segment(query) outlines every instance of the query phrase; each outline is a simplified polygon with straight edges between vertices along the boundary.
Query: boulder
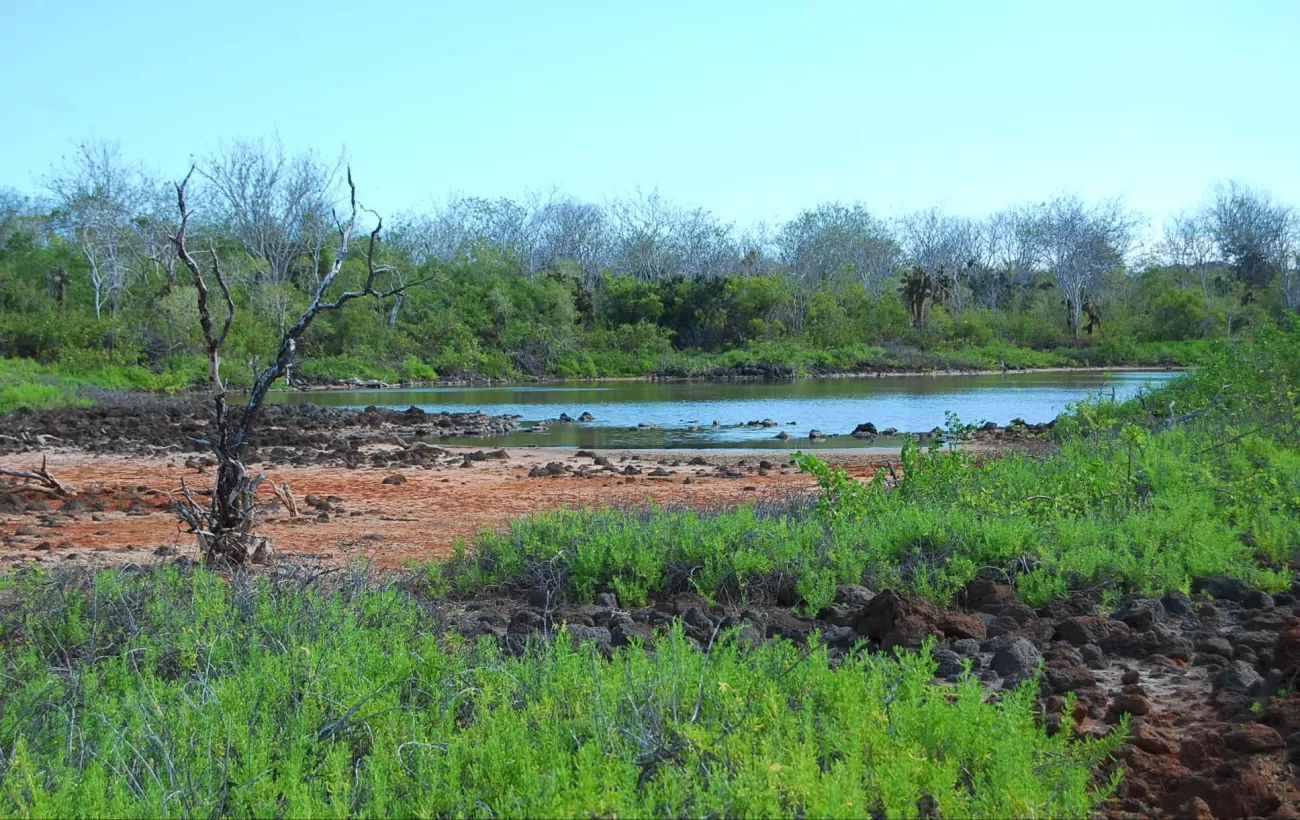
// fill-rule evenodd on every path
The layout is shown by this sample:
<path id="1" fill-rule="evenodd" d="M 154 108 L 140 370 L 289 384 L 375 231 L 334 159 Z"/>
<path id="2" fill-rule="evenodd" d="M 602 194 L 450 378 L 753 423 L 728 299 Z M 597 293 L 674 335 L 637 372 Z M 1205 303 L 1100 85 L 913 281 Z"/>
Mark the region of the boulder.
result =
<path id="1" fill-rule="evenodd" d="M 1221 576 L 1207 576 L 1193 579 L 1191 587 L 1193 593 L 1200 592 L 1210 597 L 1228 600 L 1241 603 L 1255 590 L 1242 580 Z"/>
<path id="2" fill-rule="evenodd" d="M 987 636 L 987 626 L 979 617 L 969 614 L 954 612 L 941 613 L 936 622 L 939 629 L 946 638 L 984 640 Z"/>
<path id="3" fill-rule="evenodd" d="M 1012 640 L 994 654 L 990 666 L 996 672 L 1006 678 L 1013 679 L 1022 679 L 1031 676 L 1036 669 L 1042 657 L 1037 648 L 1029 640 L 1017 638 Z"/>
<path id="4" fill-rule="evenodd" d="M 1263 679 L 1253 667 L 1245 661 L 1237 660 L 1229 664 L 1214 681 L 1215 687 L 1249 695 L 1254 693 L 1263 685 Z"/>
<path id="5" fill-rule="evenodd" d="M 835 602 L 852 606 L 865 607 L 876 597 L 874 592 L 864 586 L 851 584 L 837 586 Z"/>
<path id="6" fill-rule="evenodd" d="M 876 641 L 886 650 L 896 647 L 918 648 L 926 637 L 942 635 L 937 622 L 938 612 L 934 606 L 927 601 L 889 590 L 873 598 L 864 608 L 856 626 L 858 632 Z"/>
<path id="7" fill-rule="evenodd" d="M 972 610 L 982 610 L 988 607 L 1002 607 L 1010 603 L 1013 599 L 1013 591 L 1009 584 L 998 583 L 988 579 L 976 578 L 967 583 L 963 591 L 962 598 L 966 607 Z"/>

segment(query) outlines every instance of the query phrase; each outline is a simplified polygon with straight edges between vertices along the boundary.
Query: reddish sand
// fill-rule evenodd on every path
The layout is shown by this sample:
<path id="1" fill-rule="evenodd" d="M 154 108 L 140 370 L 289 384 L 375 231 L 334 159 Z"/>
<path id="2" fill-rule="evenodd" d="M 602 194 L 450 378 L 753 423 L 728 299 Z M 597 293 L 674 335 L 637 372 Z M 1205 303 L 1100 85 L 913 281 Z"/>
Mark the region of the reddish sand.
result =
<path id="1" fill-rule="evenodd" d="M 393 470 L 332 467 L 288 467 L 269 470 L 269 481 L 288 483 L 300 507 L 301 517 L 291 519 L 284 510 L 269 511 L 258 532 L 271 536 L 279 556 L 339 563 L 366 558 L 382 569 L 448 555 L 457 539 L 470 539 L 486 528 L 502 528 L 512 519 L 540 511 L 591 506 L 683 503 L 695 506 L 733 505 L 814 488 L 811 478 L 784 464 L 760 476 L 756 466 L 763 457 L 776 461 L 779 454 L 725 455 L 653 451 L 603 452 L 620 468 L 634 463 L 647 473 L 661 465 L 675 474 L 667 478 L 608 476 L 528 477 L 530 468 L 555 460 L 576 466 L 592 463 L 568 450 L 523 448 L 511 450 L 509 461 L 481 461 L 468 468 L 403 469 L 406 484 L 394 486 L 381 483 Z M 184 476 L 192 489 L 210 488 L 211 474 L 185 467 L 183 458 L 96 457 L 80 451 L 52 451 L 48 456 L 49 470 L 78 498 L 100 498 L 105 508 L 60 514 L 61 501 L 31 494 L 27 498 L 48 503 L 49 511 L 0 516 L 0 566 L 31 561 L 46 563 L 75 560 L 96 565 L 160 560 L 156 552 L 197 556 L 194 539 L 164 507 Z M 858 477 L 867 478 L 894 458 L 891 454 L 844 451 L 831 456 Z M 330 511 L 327 521 L 305 503 L 307 496 L 336 497 L 344 512 Z M 733 466 L 743 459 L 741 479 L 714 476 L 719 465 Z M 708 466 L 686 466 L 692 455 L 705 456 Z M 274 499 L 269 485 L 263 485 L 258 498 Z M 15 462 L 6 466 L 29 470 L 33 465 Z M 457 453 L 472 448 L 448 448 Z"/>

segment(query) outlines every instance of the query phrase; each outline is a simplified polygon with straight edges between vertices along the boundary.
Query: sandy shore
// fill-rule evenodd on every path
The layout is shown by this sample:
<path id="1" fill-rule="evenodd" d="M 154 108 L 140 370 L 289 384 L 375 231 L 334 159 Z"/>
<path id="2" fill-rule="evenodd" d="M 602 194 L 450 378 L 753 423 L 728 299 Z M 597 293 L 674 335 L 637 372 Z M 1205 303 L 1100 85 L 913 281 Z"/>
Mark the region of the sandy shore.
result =
<path id="1" fill-rule="evenodd" d="M 555 462 L 590 471 L 593 460 L 561 448 L 507 448 L 508 459 L 477 461 L 464 468 L 453 457 L 444 465 L 414 468 L 350 468 L 338 466 L 278 466 L 267 470 L 270 482 L 288 484 L 301 509 L 297 519 L 280 510 L 269 511 L 259 531 L 272 537 L 279 555 L 336 564 L 364 558 L 385 569 L 449 555 L 457 539 L 471 539 L 484 529 L 502 529 L 512 519 L 543 511 L 604 505 L 683 504 L 699 507 L 738 505 L 762 498 L 815 489 L 814 482 L 787 462 L 787 453 L 688 451 L 599 451 L 620 474 L 530 477 L 530 470 Z M 183 478 L 194 489 L 210 488 L 211 470 L 186 466 L 187 456 L 136 456 L 96 455 L 66 448 L 45 453 L 50 471 L 69 488 L 74 504 L 27 494 L 33 510 L 0 515 L 0 569 L 26 562 L 94 564 L 147 563 L 183 555 L 197 556 L 194 541 L 165 506 Z M 897 451 L 822 451 L 818 454 L 864 479 L 897 459 Z M 40 464 L 35 453 L 7 458 L 13 467 L 30 468 Z M 307 496 L 327 501 L 331 509 L 325 513 L 306 505 Z M 258 494 L 267 503 L 274 498 L 268 483 Z M 448 447 L 457 458 L 478 448 Z M 385 478 L 401 474 L 405 483 L 383 484 Z M 657 468 L 670 474 L 661 478 L 648 475 Z M 630 465 L 641 474 L 622 475 Z M 707 463 L 687 464 L 695 456 Z"/>

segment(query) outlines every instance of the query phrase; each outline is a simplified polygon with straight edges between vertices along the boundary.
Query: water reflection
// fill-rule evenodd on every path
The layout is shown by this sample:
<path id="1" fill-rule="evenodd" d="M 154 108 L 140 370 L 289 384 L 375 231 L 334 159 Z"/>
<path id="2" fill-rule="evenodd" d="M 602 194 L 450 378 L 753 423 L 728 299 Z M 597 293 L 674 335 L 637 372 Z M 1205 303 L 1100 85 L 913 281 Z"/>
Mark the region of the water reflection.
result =
<path id="1" fill-rule="evenodd" d="M 326 406 L 403 408 L 414 405 L 429 411 L 470 411 L 519 416 L 526 430 L 490 440 L 492 444 L 511 446 L 536 445 L 602 448 L 805 448 L 865 446 L 847 435 L 858 423 L 870 421 L 882 430 L 925 431 L 944 424 L 946 411 L 953 411 L 965 422 L 991 421 L 1003 425 L 1018 417 L 1033 424 L 1055 418 L 1071 403 L 1099 394 L 1125 399 L 1144 387 L 1173 378 L 1177 373 L 1153 372 L 1060 372 L 995 375 L 812 379 L 772 383 L 731 383 L 709 382 L 660 383 L 635 381 L 566 385 L 519 385 L 488 387 L 319 391 L 275 394 L 275 402 L 312 402 Z M 585 411 L 595 418 L 590 423 L 538 423 L 565 414 L 577 420 Z M 811 429 L 833 436 L 822 442 L 809 441 Z M 776 427 L 745 427 L 747 421 L 776 421 Z M 876 439 L 870 447 L 896 446 L 895 440 Z M 783 430 L 788 440 L 775 438 Z"/>

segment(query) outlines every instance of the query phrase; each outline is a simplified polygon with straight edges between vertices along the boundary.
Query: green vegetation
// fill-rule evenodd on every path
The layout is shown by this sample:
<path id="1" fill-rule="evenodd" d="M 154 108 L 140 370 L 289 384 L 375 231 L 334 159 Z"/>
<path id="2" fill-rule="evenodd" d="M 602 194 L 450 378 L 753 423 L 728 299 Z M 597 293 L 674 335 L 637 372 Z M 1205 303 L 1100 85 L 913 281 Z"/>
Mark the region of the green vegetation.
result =
<path id="1" fill-rule="evenodd" d="M 553 817 L 568 816 L 887 816 L 1088 817 L 1116 783 L 1095 780 L 1096 767 L 1122 743 L 1122 731 L 1103 741 L 1073 742 L 1068 720 L 1052 738 L 1034 719 L 1035 681 L 988 704 L 977 679 L 968 677 L 954 689 L 933 685 L 930 657 L 854 657 L 835 667 L 815 644 L 807 653 L 781 641 L 752 649 L 726 638 L 704 655 L 679 633 L 659 642 L 653 655 L 631 646 L 606 661 L 589 645 L 574 648 L 562 635 L 515 658 L 502 655 L 489 640 L 469 647 L 453 635 L 436 633 L 420 601 L 396 587 L 374 588 L 358 575 L 330 592 L 296 578 L 249 580 L 169 568 L 135 574 L 107 571 L 89 580 L 38 574 L 7 581 L 0 618 L 0 815 L 30 817 L 263 816 L 292 817 L 413 816 Z"/>
<path id="2" fill-rule="evenodd" d="M 598 591 L 614 590 L 631 603 L 687 590 L 729 602 L 795 597 L 814 614 L 833 600 L 836 584 L 863 583 L 873 588 L 903 588 L 945 603 L 983 567 L 997 568 L 1013 581 L 1020 596 L 1035 605 L 1079 587 L 1103 588 L 1113 595 L 1187 587 L 1193 576 L 1227 572 L 1273 592 L 1292 583 L 1287 565 L 1300 543 L 1300 331 L 1261 330 L 1254 343 L 1218 343 L 1195 374 L 1175 381 L 1161 391 L 1121 405 L 1102 400 L 1080 404 L 1055 426 L 1060 446 L 1047 457 L 1011 454 L 982 462 L 968 451 L 936 441 L 926 450 L 911 442 L 904 451 L 904 477 L 892 491 L 881 481 L 862 484 L 808 456 L 799 463 L 816 475 L 825 493 L 816 506 L 746 507 L 735 511 L 655 510 L 563 511 L 515 522 L 505 534 L 485 533 L 447 565 L 429 568 L 435 582 L 464 593 L 486 587 L 548 585 L 569 601 L 589 602 Z M 966 431 L 954 420 L 947 437 L 955 445 Z"/>
<path id="3" fill-rule="evenodd" d="M 174 392 L 200 382 L 207 375 L 202 359 L 189 357 L 173 359 L 170 368 L 157 372 L 140 365 L 118 365 L 79 361 L 74 355 L 69 361 L 45 365 L 26 359 L 0 359 L 0 415 L 22 407 L 38 409 L 62 406 L 89 404 L 87 393 L 96 390 L 128 390 Z"/>
<path id="4" fill-rule="evenodd" d="M 1208 339 L 1233 338 L 1295 310 L 1300 301 L 1290 209 L 1251 189 L 1231 185 L 1215 189 L 1195 217 L 1172 220 L 1151 262 L 1134 262 L 1138 218 L 1113 203 L 1088 204 L 1070 196 L 973 219 L 928 210 L 886 223 L 859 205 L 824 204 L 804 210 L 770 236 L 720 222 L 704 210 L 683 209 L 655 195 L 599 206 L 560 196 L 536 204 L 466 198 L 430 213 L 402 215 L 384 234 L 380 254 L 401 280 L 431 283 L 359 308 L 322 317 L 300 342 L 296 372 L 300 378 L 381 380 L 591 378 L 665 373 L 686 376 L 746 364 L 782 365 L 802 372 L 1194 364 Z M 40 388 L 16 392 L 9 378 L 3 406 L 39 406 L 69 400 L 85 380 L 148 389 L 181 389 L 203 378 L 194 289 L 168 242 L 176 227 L 175 193 L 164 182 L 125 162 L 111 144 L 86 143 L 69 164 L 44 181 L 53 201 L 40 205 L 0 189 L 0 357 L 60 366 L 57 373 L 37 373 Z M 340 197 L 338 175 L 312 155 L 285 156 L 282 148 L 237 141 L 201 163 L 193 184 L 199 215 L 189 229 L 194 247 L 212 247 L 229 282 L 238 317 L 225 348 L 225 380 L 238 387 L 267 361 L 284 328 L 307 305 L 339 242 L 326 215 Z M 366 269 L 355 241 L 339 284 L 356 288 Z"/>

